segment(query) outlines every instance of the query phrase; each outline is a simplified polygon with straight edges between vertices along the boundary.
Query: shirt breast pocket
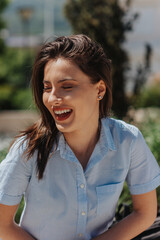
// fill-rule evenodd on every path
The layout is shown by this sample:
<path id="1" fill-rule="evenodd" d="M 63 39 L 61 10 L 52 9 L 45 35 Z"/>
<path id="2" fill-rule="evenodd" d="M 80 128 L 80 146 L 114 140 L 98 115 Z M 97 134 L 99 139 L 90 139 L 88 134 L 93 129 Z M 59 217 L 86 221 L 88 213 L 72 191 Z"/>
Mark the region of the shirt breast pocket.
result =
<path id="1" fill-rule="evenodd" d="M 105 214 L 109 215 L 111 214 L 112 216 L 113 212 L 115 212 L 119 197 L 121 193 L 123 186 L 123 182 L 119 182 L 121 183 L 108 184 L 96 187 L 97 199 L 97 215 L 101 215 Z"/>

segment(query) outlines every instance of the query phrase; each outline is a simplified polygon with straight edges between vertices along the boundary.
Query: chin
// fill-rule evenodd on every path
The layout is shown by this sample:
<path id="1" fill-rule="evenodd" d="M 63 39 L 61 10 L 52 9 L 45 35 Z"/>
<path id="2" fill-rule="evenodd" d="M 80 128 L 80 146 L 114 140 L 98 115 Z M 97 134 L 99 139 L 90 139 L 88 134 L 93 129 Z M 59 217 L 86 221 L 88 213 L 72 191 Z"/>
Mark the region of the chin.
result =
<path id="1" fill-rule="evenodd" d="M 72 131 L 71 128 L 72 127 L 66 126 L 68 124 L 64 125 L 66 124 L 57 124 L 56 122 L 56 126 L 59 131 L 63 133 L 68 133 Z"/>

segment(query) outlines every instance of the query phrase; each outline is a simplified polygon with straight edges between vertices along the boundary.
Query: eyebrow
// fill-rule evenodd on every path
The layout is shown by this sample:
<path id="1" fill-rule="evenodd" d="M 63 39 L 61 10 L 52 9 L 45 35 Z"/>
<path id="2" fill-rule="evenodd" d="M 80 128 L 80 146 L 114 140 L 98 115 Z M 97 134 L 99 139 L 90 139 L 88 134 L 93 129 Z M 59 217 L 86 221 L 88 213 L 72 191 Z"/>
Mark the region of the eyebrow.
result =
<path id="1" fill-rule="evenodd" d="M 65 78 L 67 79 L 63 79 L 56 81 L 59 83 L 67 81 L 78 81 L 72 78 Z M 50 83 L 50 81 L 44 80 L 43 79 L 43 83 Z"/>

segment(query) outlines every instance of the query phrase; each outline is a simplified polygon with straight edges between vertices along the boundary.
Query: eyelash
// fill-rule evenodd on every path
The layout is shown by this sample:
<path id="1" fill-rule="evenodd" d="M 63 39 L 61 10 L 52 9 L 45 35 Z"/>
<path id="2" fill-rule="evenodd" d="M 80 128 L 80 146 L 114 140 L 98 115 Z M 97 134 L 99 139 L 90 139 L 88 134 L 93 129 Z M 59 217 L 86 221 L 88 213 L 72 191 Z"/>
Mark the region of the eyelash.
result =
<path id="1" fill-rule="evenodd" d="M 68 89 L 72 89 L 74 87 L 70 86 L 62 86 L 62 88 L 67 90 Z M 44 91 L 50 90 L 52 88 L 50 87 L 44 87 L 43 90 Z"/>
<path id="2" fill-rule="evenodd" d="M 63 89 L 70 89 L 74 87 L 71 86 L 62 86 Z"/>
<path id="3" fill-rule="evenodd" d="M 48 87 L 44 87 L 43 90 L 44 91 L 50 90 L 52 88 Z"/>

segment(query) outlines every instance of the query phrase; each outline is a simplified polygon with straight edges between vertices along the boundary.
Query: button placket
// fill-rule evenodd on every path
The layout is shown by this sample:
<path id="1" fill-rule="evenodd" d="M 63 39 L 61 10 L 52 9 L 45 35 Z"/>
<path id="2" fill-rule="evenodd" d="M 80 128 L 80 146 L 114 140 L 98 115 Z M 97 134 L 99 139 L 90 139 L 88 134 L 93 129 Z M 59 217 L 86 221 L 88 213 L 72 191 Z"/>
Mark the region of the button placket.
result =
<path id="1" fill-rule="evenodd" d="M 77 231 L 77 235 L 81 240 L 84 237 L 86 228 L 87 218 L 87 204 L 86 187 L 86 180 L 84 174 L 83 168 L 80 166 L 78 167 L 77 168 L 77 182 L 78 188 L 77 186 L 78 208 L 78 216 Z"/>

